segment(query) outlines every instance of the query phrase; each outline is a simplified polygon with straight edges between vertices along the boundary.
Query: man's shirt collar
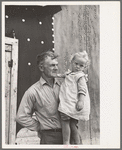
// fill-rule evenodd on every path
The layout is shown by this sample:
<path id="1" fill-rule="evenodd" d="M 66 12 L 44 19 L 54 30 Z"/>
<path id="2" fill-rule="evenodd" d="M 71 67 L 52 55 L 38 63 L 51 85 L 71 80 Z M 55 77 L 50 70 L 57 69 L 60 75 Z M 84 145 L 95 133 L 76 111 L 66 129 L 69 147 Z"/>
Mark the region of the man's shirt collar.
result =
<path id="1" fill-rule="evenodd" d="M 48 84 L 41 76 L 40 81 L 41 85 Z M 60 83 L 58 79 L 56 78 L 55 77 L 54 84 L 58 84 L 60 87 Z"/>
<path id="2" fill-rule="evenodd" d="M 40 81 L 41 85 L 43 85 L 47 83 L 41 76 Z"/>

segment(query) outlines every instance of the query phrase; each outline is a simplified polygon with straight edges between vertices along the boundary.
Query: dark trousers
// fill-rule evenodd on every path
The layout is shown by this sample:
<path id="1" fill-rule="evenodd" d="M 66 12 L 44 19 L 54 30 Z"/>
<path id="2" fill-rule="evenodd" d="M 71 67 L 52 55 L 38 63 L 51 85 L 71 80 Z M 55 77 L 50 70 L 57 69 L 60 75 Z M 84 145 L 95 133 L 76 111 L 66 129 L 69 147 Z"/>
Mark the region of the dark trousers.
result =
<path id="1" fill-rule="evenodd" d="M 41 136 L 39 136 L 40 138 L 40 144 L 52 144 L 52 145 L 56 144 L 60 145 L 63 144 L 63 139 L 62 132 L 61 131 L 57 132 L 51 131 L 43 131 L 45 130 L 41 131 L 39 135 Z M 72 144 L 76 144 L 75 140 L 74 139 L 74 135 L 75 134 L 71 133 L 71 136 L 70 141 L 71 139 L 70 143 Z M 82 140 L 79 134 L 80 142 L 80 144 L 82 144 Z M 78 128 L 77 125 L 76 127 Z"/>
<path id="2" fill-rule="evenodd" d="M 60 132 L 48 131 L 42 131 L 41 134 L 41 139 L 40 144 L 60 144 L 58 145 L 63 144 L 63 141 L 62 132 L 58 131 Z"/>

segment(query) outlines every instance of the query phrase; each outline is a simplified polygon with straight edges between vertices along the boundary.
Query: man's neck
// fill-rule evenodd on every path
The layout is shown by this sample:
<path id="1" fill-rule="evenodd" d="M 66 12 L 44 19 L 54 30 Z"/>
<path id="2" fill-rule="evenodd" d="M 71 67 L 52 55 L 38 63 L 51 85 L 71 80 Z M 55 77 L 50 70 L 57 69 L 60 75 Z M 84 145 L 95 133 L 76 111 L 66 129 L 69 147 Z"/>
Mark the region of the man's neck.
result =
<path id="1" fill-rule="evenodd" d="M 49 78 L 46 76 L 44 76 L 46 75 L 42 73 L 42 77 L 52 88 L 54 84 L 54 78 Z"/>

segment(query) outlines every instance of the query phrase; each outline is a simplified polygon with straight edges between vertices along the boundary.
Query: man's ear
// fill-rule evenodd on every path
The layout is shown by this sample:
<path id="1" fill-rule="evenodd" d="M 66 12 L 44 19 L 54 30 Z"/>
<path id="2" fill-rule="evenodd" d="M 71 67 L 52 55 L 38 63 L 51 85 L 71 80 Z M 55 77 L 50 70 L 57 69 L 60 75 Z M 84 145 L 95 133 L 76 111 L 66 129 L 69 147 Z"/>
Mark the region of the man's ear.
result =
<path id="1" fill-rule="evenodd" d="M 42 73 L 44 71 L 43 66 L 44 65 L 39 65 L 39 69 Z"/>

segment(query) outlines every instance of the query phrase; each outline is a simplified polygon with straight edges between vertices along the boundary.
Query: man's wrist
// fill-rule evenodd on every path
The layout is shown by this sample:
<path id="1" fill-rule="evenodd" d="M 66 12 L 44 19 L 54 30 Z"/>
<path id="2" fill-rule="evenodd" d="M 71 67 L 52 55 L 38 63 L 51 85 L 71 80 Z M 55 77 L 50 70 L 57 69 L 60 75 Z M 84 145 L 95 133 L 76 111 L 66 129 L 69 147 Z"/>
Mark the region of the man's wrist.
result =
<path id="1" fill-rule="evenodd" d="M 40 132 L 40 125 L 38 125 L 37 128 L 37 132 Z"/>

